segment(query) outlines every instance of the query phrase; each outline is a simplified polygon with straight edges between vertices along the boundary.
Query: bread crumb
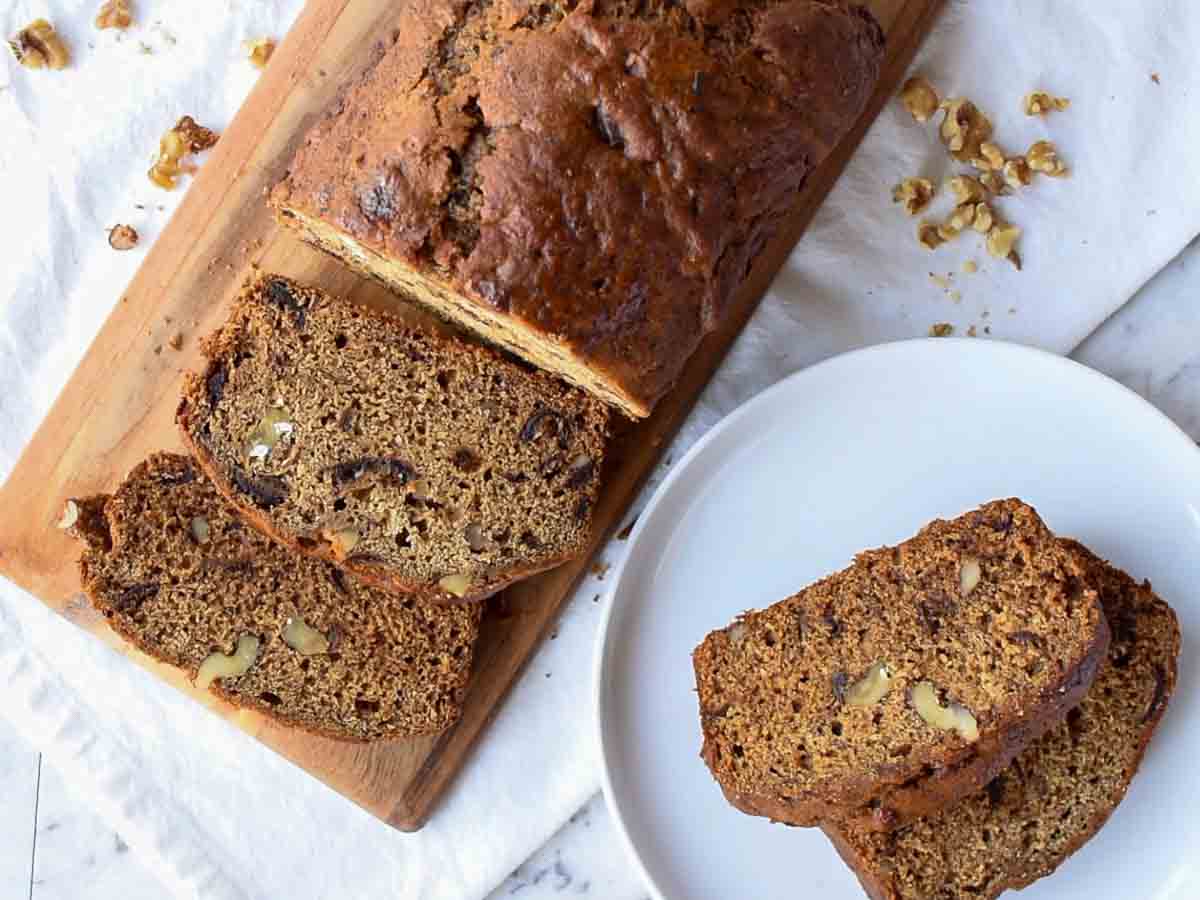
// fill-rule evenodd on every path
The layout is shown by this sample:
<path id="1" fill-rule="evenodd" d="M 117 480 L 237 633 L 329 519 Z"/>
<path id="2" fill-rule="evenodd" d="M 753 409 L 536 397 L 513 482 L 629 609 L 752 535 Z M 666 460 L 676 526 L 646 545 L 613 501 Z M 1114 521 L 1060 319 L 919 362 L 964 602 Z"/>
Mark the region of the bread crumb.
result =
<path id="1" fill-rule="evenodd" d="M 968 337 L 977 337 L 977 330 L 975 325 L 971 325 L 968 329 L 966 333 Z"/>
<path id="2" fill-rule="evenodd" d="M 1159 85 L 1161 84 L 1160 75 L 1156 72 L 1150 73 L 1150 79 L 1154 84 Z"/>
<path id="3" fill-rule="evenodd" d="M 602 560 L 593 563 L 588 571 L 599 580 L 603 580 L 611 567 L 611 565 L 607 562 Z"/>
<path id="4" fill-rule="evenodd" d="M 937 338 L 953 336 L 954 331 L 954 326 L 949 323 L 934 323 L 929 330 L 929 336 Z"/>

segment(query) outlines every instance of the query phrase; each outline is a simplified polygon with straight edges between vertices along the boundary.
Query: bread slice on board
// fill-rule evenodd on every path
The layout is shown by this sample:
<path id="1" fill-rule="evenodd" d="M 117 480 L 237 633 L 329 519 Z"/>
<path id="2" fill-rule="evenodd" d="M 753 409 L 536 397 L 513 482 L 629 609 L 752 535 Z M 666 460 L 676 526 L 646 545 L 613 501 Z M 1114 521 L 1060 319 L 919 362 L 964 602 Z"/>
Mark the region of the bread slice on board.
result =
<path id="1" fill-rule="evenodd" d="M 609 413 L 601 402 L 543 373 L 531 371 L 484 348 L 408 326 L 400 321 L 272 274 L 252 280 L 243 290 L 227 323 L 206 341 L 207 367 L 187 379 L 178 413 L 183 436 L 216 486 L 250 523 L 299 552 L 328 560 L 369 583 L 430 602 L 479 600 L 513 582 L 581 554 L 588 543 L 604 451 Z"/>
<path id="2" fill-rule="evenodd" d="M 431 606 L 365 586 L 326 563 L 298 556 L 245 525 L 188 457 L 159 453 L 136 467 L 114 494 L 70 501 L 65 522 L 86 545 L 80 563 L 83 590 L 117 633 L 148 655 L 184 670 L 192 680 L 236 706 L 252 709 L 286 724 L 333 738 L 357 741 L 443 732 L 458 719 L 482 611 L 478 605 Z"/>
<path id="3" fill-rule="evenodd" d="M 827 826 L 826 832 L 873 900 L 991 900 L 1006 890 L 1022 888 L 1051 873 L 1100 829 L 1124 797 L 1175 686 L 1181 635 L 1175 613 L 1151 589 L 1074 545 L 1089 562 L 1113 633 L 1106 660 L 1087 695 L 1066 721 L 1016 758 L 985 790 L 954 808 L 887 835 Z"/>
<path id="4" fill-rule="evenodd" d="M 1108 645 L 1109 631 L 1081 560 L 1061 544 L 1027 504 L 1011 499 L 992 502 L 953 520 L 937 520 L 900 545 L 861 553 L 850 567 L 765 610 L 747 613 L 727 628 L 711 633 L 693 654 L 703 734 L 702 756 L 731 804 L 745 812 L 800 826 L 840 820 L 869 829 L 888 830 L 956 803 L 985 785 L 1019 752 L 1065 716 L 1090 686 Z"/>
<path id="5" fill-rule="evenodd" d="M 805 181 L 855 123 L 875 88 L 884 54 L 884 33 L 865 6 L 837 0 L 731 0 L 709 3 L 550 0 L 538 4 L 415 0 L 398 5 L 392 41 L 381 46 L 379 59 L 312 128 L 271 197 L 281 223 L 360 270 L 544 368 L 585 387 L 634 416 L 644 417 L 674 382 L 703 337 L 721 325 L 755 260 L 786 223 Z"/>

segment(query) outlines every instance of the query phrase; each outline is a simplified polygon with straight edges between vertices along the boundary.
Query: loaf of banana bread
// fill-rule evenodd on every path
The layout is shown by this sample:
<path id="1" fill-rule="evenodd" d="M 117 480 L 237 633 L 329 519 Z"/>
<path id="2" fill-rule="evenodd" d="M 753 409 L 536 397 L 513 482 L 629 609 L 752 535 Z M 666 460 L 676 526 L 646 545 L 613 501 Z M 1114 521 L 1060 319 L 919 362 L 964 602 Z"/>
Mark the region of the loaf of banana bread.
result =
<path id="1" fill-rule="evenodd" d="M 633 416 L 644 416 L 676 379 L 701 339 L 720 324 L 738 287 L 794 205 L 807 178 L 855 122 L 873 90 L 882 59 L 883 31 L 865 8 L 842 0 L 645 0 L 416 0 L 400 5 L 392 37 L 378 61 L 312 129 L 271 198 L 280 220 L 311 242 L 529 360 L 596 393 Z"/>
<path id="2" fill-rule="evenodd" d="M 587 545 L 603 459 L 608 413 L 603 403 L 545 373 L 531 371 L 488 349 L 429 332 L 275 275 L 254 278 L 241 294 L 227 323 L 206 342 L 207 367 L 187 380 L 178 414 L 183 436 L 216 485 L 248 522 L 302 553 L 323 558 L 376 585 L 426 600 L 450 602 L 481 599 L 514 581 L 578 555 Z"/>
<path id="3" fill-rule="evenodd" d="M 1175 613 L 1150 588 L 1098 559 L 1077 544 L 1072 544 L 1091 568 L 1090 581 L 1097 586 L 1113 633 L 1107 657 L 1083 702 L 1069 713 L 1066 721 L 1021 754 L 981 792 L 952 809 L 888 834 L 828 826 L 824 829 L 873 900 L 992 900 L 1008 889 L 1020 889 L 1049 874 L 1099 830 L 1124 797 L 1175 686 L 1181 635 Z"/>
<path id="4" fill-rule="evenodd" d="M 887 830 L 948 807 L 979 790 L 1025 747 L 1064 718 L 1090 685 L 1109 645 L 1108 627 L 1082 561 L 1057 540 L 1031 507 L 1017 500 L 994 501 L 955 519 L 935 521 L 903 544 L 861 553 L 852 566 L 763 611 L 747 613 L 730 627 L 711 633 L 693 654 L 704 741 L 702 755 L 729 801 L 740 810 L 797 826 L 848 821 L 863 829 Z"/>
<path id="5" fill-rule="evenodd" d="M 459 716 L 481 615 L 479 605 L 428 606 L 360 584 L 325 562 L 302 558 L 245 525 L 188 457 L 159 453 L 135 468 L 114 494 L 69 501 L 67 523 L 86 545 L 80 561 L 82 589 L 116 632 L 149 656 L 184 670 L 197 683 L 237 706 L 252 709 L 290 725 L 337 739 L 362 740 L 435 733 L 446 730 Z"/>

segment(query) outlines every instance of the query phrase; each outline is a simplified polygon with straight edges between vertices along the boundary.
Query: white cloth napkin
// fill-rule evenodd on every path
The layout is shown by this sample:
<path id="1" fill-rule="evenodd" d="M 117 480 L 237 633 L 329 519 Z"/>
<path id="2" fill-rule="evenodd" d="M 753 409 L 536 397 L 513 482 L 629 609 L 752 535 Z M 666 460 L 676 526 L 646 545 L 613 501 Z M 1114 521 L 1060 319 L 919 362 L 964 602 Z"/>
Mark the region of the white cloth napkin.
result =
<path id="1" fill-rule="evenodd" d="M 884 112 L 670 452 L 674 459 L 723 414 L 789 372 L 847 348 L 924 334 L 937 321 L 1066 353 L 1200 232 L 1200 117 L 1194 115 L 1200 84 L 1193 48 L 1200 46 L 1200 8 L 1186 0 L 1024 0 L 950 4 L 917 64 L 944 92 L 969 96 L 993 116 L 1001 145 L 1015 152 L 1041 136 L 1055 139 L 1074 173 L 1068 181 L 1043 180 L 997 207 L 1027 231 L 1021 243 L 1024 272 L 987 257 L 973 234 L 931 255 L 914 242 L 915 223 L 890 204 L 890 187 L 904 175 L 952 173 L 931 126 L 919 127 L 894 103 Z M 554 639 L 541 648 L 429 826 L 415 836 L 393 832 L 281 759 L 66 623 L 11 585 L 0 587 L 0 709 L 79 789 L 179 896 L 213 898 L 478 898 L 518 865 L 597 789 L 598 781 L 591 726 L 591 657 L 606 584 L 591 578 L 567 607 Z M 300 1 L 237 3 L 176 0 L 138 1 L 142 26 L 125 36 L 92 30 L 96 0 L 17 1 L 0 13 L 6 35 L 37 15 L 50 14 L 72 44 L 76 61 L 67 72 L 26 72 L 8 60 L 0 74 L 0 196 L 7 200 L 0 235 L 7 252 L 0 275 L 0 476 L 6 474 L 145 252 L 111 252 L 103 229 L 127 221 L 152 241 L 178 198 L 150 187 L 143 174 L 161 131 L 183 113 L 220 129 L 255 79 L 238 46 L 246 37 L 283 33 Z M 1035 86 L 1072 98 L 1071 109 L 1042 121 L 1022 115 L 1020 97 Z M 967 257 L 979 261 L 981 272 L 968 276 L 959 268 Z M 613 542 L 603 556 L 619 562 L 626 544 Z"/>

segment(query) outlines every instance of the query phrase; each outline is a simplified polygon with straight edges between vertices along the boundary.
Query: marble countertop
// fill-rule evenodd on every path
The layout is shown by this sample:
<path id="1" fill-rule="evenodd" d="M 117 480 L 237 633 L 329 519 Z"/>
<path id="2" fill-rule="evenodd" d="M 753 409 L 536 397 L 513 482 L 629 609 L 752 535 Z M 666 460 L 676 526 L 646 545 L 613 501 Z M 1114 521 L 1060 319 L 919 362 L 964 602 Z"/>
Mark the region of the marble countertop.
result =
<path id="1" fill-rule="evenodd" d="M 40 900 L 159 900 L 165 891 L 142 866 L 118 834 L 105 826 L 89 808 L 85 797 L 74 796 L 56 772 L 0 719 L 0 796 L 5 797 L 0 823 L 0 896 Z M 1200 238 L 1141 290 L 1134 298 L 1074 351 L 1072 357 L 1118 380 L 1158 406 L 1194 438 L 1200 435 L 1200 303 Z M 512 897 L 530 900 L 587 895 L 612 900 L 641 900 L 647 894 L 625 856 L 601 796 L 593 797 L 551 840 L 496 888 L 489 900 Z"/>

